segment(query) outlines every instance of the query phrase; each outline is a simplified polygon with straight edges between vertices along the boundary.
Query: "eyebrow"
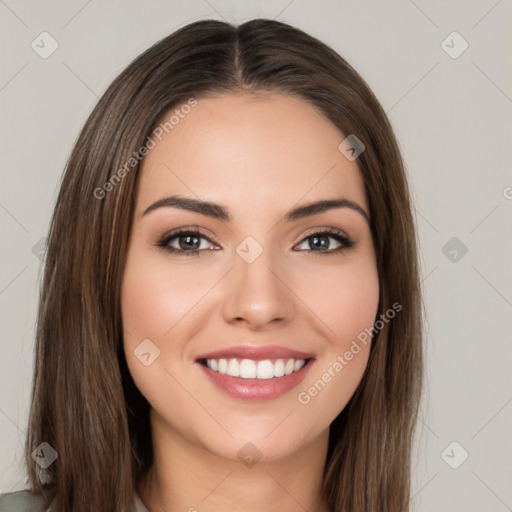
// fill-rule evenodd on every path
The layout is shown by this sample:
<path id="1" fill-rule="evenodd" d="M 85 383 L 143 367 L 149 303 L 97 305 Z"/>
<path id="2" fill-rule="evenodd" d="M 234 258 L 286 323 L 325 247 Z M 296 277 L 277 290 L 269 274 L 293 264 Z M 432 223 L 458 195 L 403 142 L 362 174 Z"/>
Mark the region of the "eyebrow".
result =
<path id="1" fill-rule="evenodd" d="M 173 207 L 201 214 L 215 219 L 230 222 L 231 218 L 226 208 L 217 204 L 200 200 L 174 195 L 159 200 L 149 206 L 142 214 L 142 217 L 157 209 L 167 207 Z M 345 198 L 330 199 L 322 200 L 294 208 L 284 215 L 283 220 L 288 222 L 321 213 L 336 208 L 349 208 L 357 212 L 363 216 L 368 224 L 370 224 L 369 218 L 366 212 L 360 205 L 353 201 Z"/>

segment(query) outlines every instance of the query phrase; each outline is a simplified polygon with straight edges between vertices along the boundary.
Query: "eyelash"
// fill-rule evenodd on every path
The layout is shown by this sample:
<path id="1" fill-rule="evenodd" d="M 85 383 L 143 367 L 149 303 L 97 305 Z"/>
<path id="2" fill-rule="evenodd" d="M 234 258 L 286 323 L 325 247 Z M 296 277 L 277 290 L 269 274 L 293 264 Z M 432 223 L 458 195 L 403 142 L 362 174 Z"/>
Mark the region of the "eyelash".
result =
<path id="1" fill-rule="evenodd" d="M 300 245 L 309 239 L 315 236 L 329 235 L 342 245 L 336 249 L 315 251 L 310 249 L 306 252 L 311 252 L 315 256 L 319 253 L 324 256 L 338 254 L 348 249 L 352 248 L 355 244 L 351 237 L 338 230 L 332 228 L 328 228 L 323 230 L 314 232 L 308 235 L 301 240 L 298 245 Z M 214 244 L 207 236 L 196 230 L 185 229 L 180 231 L 170 233 L 163 236 L 157 244 L 158 247 L 169 253 L 174 254 L 188 256 L 199 256 L 199 253 L 204 251 L 205 249 L 184 250 L 169 246 L 169 244 L 173 239 L 188 235 L 206 239 L 209 243 Z"/>

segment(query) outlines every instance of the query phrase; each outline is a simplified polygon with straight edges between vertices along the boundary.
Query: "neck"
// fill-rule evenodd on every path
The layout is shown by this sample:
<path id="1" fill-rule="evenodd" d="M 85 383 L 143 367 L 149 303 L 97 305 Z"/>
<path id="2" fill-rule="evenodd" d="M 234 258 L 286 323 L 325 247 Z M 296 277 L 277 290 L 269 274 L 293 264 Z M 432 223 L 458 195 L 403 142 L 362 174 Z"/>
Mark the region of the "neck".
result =
<path id="1" fill-rule="evenodd" d="M 171 512 L 178 511 L 201 512 L 213 512 L 237 509 L 252 512 L 264 510 L 268 512 L 301 512 L 308 510 L 319 512 L 328 512 L 328 508 L 321 498 L 322 475 L 327 453 L 328 430 L 307 445 L 283 459 L 258 462 L 251 466 L 243 464 L 236 459 L 226 459 L 197 446 L 174 431 L 152 422 L 154 457 L 153 465 L 139 483 L 139 495 L 150 512 Z"/>

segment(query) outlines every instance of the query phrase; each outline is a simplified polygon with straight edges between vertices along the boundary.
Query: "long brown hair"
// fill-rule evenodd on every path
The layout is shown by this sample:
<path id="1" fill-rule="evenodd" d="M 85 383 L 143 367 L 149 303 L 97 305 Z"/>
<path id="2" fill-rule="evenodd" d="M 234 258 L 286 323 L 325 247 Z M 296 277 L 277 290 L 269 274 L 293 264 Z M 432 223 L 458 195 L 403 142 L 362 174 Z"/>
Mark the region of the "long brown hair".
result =
<path id="1" fill-rule="evenodd" d="M 139 478 L 151 467 L 153 455 L 147 402 L 135 386 L 124 359 L 120 291 L 135 202 L 139 161 L 132 161 L 166 112 L 190 99 L 226 93 L 269 91 L 298 96 L 315 107 L 345 135 L 354 134 L 367 148 L 357 159 L 368 199 L 380 285 L 378 318 L 398 302 L 403 309 L 374 334 L 367 368 L 354 395 L 330 427 L 329 447 L 323 482 L 324 496 L 332 511 L 409 511 L 411 452 L 423 379 L 422 344 L 423 311 L 420 290 L 416 236 L 403 162 L 390 123 L 370 88 L 348 63 L 324 43 L 285 23 L 258 18 L 239 26 L 212 20 L 191 23 L 160 41 L 136 58 L 112 83 L 91 114 L 79 136 L 65 169 L 50 228 L 37 322 L 34 383 L 25 453 L 31 492 L 43 494 L 64 512 L 108 512 L 129 510 Z M 58 458 L 43 472 L 30 454 L 44 441 L 58 453 Z"/>

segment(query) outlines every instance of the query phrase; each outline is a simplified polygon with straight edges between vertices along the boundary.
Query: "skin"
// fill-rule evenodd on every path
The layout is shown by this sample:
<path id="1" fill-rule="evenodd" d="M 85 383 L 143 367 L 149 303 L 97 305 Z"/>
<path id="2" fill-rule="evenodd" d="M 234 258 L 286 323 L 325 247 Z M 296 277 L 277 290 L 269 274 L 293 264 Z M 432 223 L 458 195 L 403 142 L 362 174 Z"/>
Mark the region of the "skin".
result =
<path id="1" fill-rule="evenodd" d="M 124 350 L 134 382 L 151 405 L 150 417 L 155 457 L 154 465 L 139 486 L 140 497 L 151 512 L 176 510 L 221 511 L 328 511 L 320 498 L 321 475 L 326 458 L 329 426 L 351 398 L 366 368 L 370 347 L 368 343 L 306 406 L 296 398 L 323 375 L 364 329 L 373 326 L 378 306 L 379 284 L 372 238 L 366 218 L 352 208 L 337 208 L 286 223 L 281 219 L 292 208 L 319 200 L 345 197 L 357 203 L 370 215 L 363 181 L 356 161 L 350 162 L 337 148 L 345 136 L 305 100 L 274 93 L 259 93 L 197 98 L 198 104 L 144 157 L 122 289 L 122 312 L 125 331 Z M 278 345 L 316 354 L 306 378 L 298 387 L 272 401 L 247 402 L 227 395 L 211 384 L 195 359 L 199 354 L 240 344 Z M 144 210 L 158 200 L 174 194 L 221 204 L 230 212 L 230 223 L 174 207 L 158 208 L 143 216 Z M 169 230 L 198 226 L 211 241 L 202 239 L 199 256 L 171 254 L 156 245 Z M 354 246 L 336 254 L 317 250 L 306 237 L 325 228 L 339 229 L 353 238 Z M 264 248 L 260 256 L 250 264 L 240 257 L 235 248 L 249 235 Z M 147 337 L 160 349 L 160 356 L 147 367 L 133 354 L 138 345 Z M 250 468 L 238 461 L 237 452 L 249 441 L 261 452 L 261 459 Z M 328 237 L 330 251 L 341 244 Z M 172 246 L 180 247 L 178 238 L 173 239 Z"/>

